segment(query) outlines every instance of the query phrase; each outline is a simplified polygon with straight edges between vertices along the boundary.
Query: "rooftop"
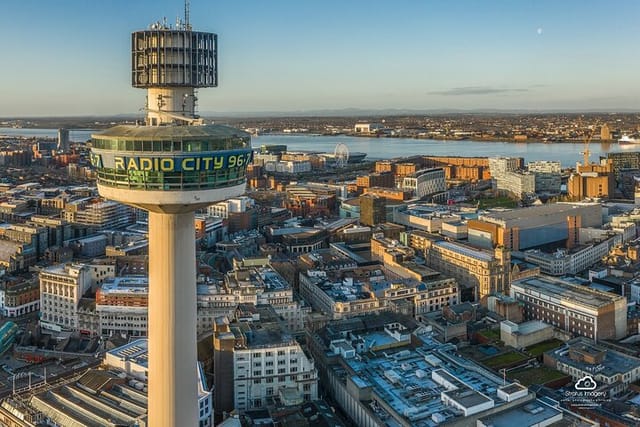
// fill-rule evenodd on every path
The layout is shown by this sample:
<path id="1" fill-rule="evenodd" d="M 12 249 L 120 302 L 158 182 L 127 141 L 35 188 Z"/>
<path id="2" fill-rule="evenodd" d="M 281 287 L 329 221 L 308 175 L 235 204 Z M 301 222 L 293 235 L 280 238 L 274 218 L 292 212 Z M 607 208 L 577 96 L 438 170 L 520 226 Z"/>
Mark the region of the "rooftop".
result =
<path id="1" fill-rule="evenodd" d="M 143 276 L 139 277 L 135 276 L 127 276 L 123 277 L 117 277 L 105 280 L 101 287 L 101 292 L 105 294 L 112 293 L 148 293 L 148 276 Z"/>
<path id="2" fill-rule="evenodd" d="M 253 321 L 233 322 L 229 324 L 231 332 L 238 338 L 244 337 L 244 343 L 243 347 L 248 349 L 288 345 L 294 345 L 296 342 L 290 334 L 284 329 L 279 317 L 275 312 L 272 306 L 268 305 L 259 305 L 255 307 L 259 316 L 259 321 Z"/>
<path id="3" fill-rule="evenodd" d="M 563 203 L 554 203 L 539 206 L 535 206 L 508 210 L 492 211 L 489 213 L 482 214 L 480 217 L 481 220 L 488 220 L 494 222 L 490 220 L 504 221 L 523 220 L 533 217 L 558 214 L 568 212 L 577 209 L 583 209 L 593 207 L 601 208 L 600 204 L 591 204 L 591 205 Z"/>
<path id="4" fill-rule="evenodd" d="M 148 368 L 148 344 L 146 339 L 138 339 L 127 344 L 109 351 L 108 354 L 120 359 L 130 361 L 145 368 Z"/>
<path id="5" fill-rule="evenodd" d="M 250 138 L 250 134 L 230 126 L 220 125 L 186 126 L 147 126 L 119 125 L 110 128 L 102 132 L 92 135 L 92 139 L 147 140 L 164 140 L 187 139 L 214 138 L 231 138 L 235 137 Z"/>
<path id="6" fill-rule="evenodd" d="M 441 241 L 434 243 L 434 246 L 438 246 L 458 253 L 468 257 L 474 258 L 481 261 L 489 262 L 493 260 L 493 255 L 488 252 L 473 248 L 460 244 L 452 242 L 444 241 Z"/>
<path id="7" fill-rule="evenodd" d="M 571 284 L 562 280 L 545 276 L 535 276 L 518 280 L 512 283 L 512 289 L 515 287 L 523 287 L 528 293 L 537 292 L 567 303 L 577 303 L 587 307 L 596 309 L 605 306 L 626 297 L 602 292 L 578 285 Z"/>
<path id="8" fill-rule="evenodd" d="M 466 389 L 462 388 L 464 389 L 459 389 L 447 391 L 443 393 L 449 397 L 449 398 L 457 402 L 461 405 L 467 408 L 473 407 L 479 405 L 489 402 L 494 400 L 485 395 L 474 390 L 470 389 Z"/>
<path id="9" fill-rule="evenodd" d="M 387 350 L 379 355 L 369 355 L 345 360 L 350 369 L 357 374 L 350 377 L 359 388 L 371 386 L 378 399 L 382 399 L 396 412 L 395 417 L 400 417 L 414 426 L 419 427 L 436 426 L 433 417 L 440 417 L 441 422 L 462 416 L 461 411 L 443 404 L 440 393 L 445 393 L 466 406 L 473 406 L 493 400 L 497 406 L 502 405 L 502 400 L 497 397 L 497 389 L 503 380 L 479 367 L 475 370 L 467 369 L 469 362 L 455 357 L 455 347 L 445 344 L 439 344 L 424 335 L 423 345 L 415 349 L 404 347 L 395 352 Z M 438 371 L 438 375 L 449 379 L 450 383 L 457 385 L 459 389 L 449 390 L 435 381 L 432 376 L 434 371 Z M 382 420 L 390 417 L 382 408 L 377 406 L 373 409 Z"/>
<path id="10" fill-rule="evenodd" d="M 518 329 L 517 333 L 523 335 L 531 334 L 532 333 L 549 328 L 553 328 L 553 326 L 544 322 L 540 320 L 532 320 L 518 324 Z"/>
<path id="11" fill-rule="evenodd" d="M 633 370 L 640 368 L 640 359 L 609 349 L 598 346 L 589 340 L 582 338 L 577 338 L 568 342 L 566 346 L 547 352 L 555 359 L 570 366 L 589 372 L 594 375 L 603 375 L 609 377 L 619 374 L 625 374 Z M 574 348 L 583 353 L 596 354 L 604 351 L 604 358 L 599 364 L 590 364 L 572 359 L 569 355 L 568 348 Z"/>
<path id="12" fill-rule="evenodd" d="M 484 426 L 502 427 L 546 425 L 553 419 L 557 418 L 558 420 L 562 419 L 562 412 L 545 404 L 538 399 L 529 403 L 515 407 L 500 413 L 491 415 L 480 419 Z"/>
<path id="13" fill-rule="evenodd" d="M 146 393 L 128 385 L 126 377 L 117 372 L 101 369 L 90 369 L 80 376 L 64 381 L 41 392 L 26 400 L 28 407 L 36 412 L 40 412 L 57 425 L 135 425 L 141 423 L 146 423 L 147 397 Z M 11 404 L 17 402 L 12 400 L 9 405 L 14 406 L 18 412 L 23 412 L 26 408 Z"/>

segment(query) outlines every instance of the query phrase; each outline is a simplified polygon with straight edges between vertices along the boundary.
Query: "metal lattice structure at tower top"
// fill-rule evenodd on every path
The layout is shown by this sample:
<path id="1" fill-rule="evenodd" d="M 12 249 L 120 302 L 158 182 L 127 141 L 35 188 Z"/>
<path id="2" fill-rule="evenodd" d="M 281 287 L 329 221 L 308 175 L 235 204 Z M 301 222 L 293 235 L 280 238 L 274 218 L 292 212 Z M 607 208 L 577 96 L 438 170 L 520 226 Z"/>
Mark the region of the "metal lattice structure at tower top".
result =
<path id="1" fill-rule="evenodd" d="M 216 87 L 218 83 L 217 66 L 217 35 L 209 32 L 192 31 L 190 23 L 178 21 L 173 28 L 164 21 L 159 21 L 150 25 L 149 29 L 133 32 L 131 39 L 131 83 L 133 87 L 147 89 L 147 103 L 146 107 L 148 124 L 155 125 L 178 121 L 190 123 L 197 118 L 195 89 L 211 87 Z M 189 19 L 187 9 L 185 7 L 185 19 Z"/>

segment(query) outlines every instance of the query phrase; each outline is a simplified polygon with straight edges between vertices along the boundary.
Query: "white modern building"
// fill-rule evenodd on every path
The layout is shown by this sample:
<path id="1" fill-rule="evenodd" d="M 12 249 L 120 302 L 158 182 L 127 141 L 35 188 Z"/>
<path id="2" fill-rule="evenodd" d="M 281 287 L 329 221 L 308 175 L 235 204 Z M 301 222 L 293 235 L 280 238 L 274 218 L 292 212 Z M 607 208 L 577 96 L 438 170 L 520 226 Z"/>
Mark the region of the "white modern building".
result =
<path id="1" fill-rule="evenodd" d="M 289 160 L 285 161 L 275 161 L 265 162 L 264 167 L 266 172 L 274 172 L 292 174 L 308 172 L 312 171 L 312 166 L 310 161 L 306 160 Z"/>
<path id="2" fill-rule="evenodd" d="M 492 157 L 487 160 L 489 160 L 489 166 L 491 177 L 495 179 L 502 177 L 508 172 L 518 171 L 521 167 L 521 158 L 511 157 Z"/>
<path id="3" fill-rule="evenodd" d="M 421 198 L 426 196 L 440 193 L 444 193 L 447 189 L 445 177 L 444 169 L 440 168 L 432 168 L 418 171 L 414 174 L 410 176 L 404 177 L 402 184 L 402 188 L 413 192 L 414 197 Z"/>
<path id="4" fill-rule="evenodd" d="M 510 193 L 516 197 L 521 198 L 528 194 L 534 194 L 536 191 L 536 178 L 534 174 L 526 172 L 509 171 L 495 178 L 496 188 L 499 191 L 504 191 Z"/>
<path id="5" fill-rule="evenodd" d="M 561 162 L 559 161 L 538 160 L 527 163 L 527 167 L 529 172 L 536 173 L 554 173 L 561 174 Z"/>
<path id="6" fill-rule="evenodd" d="M 207 208 L 207 212 L 209 216 L 213 217 L 228 218 L 230 213 L 239 213 L 246 212 L 250 208 L 254 207 L 255 203 L 252 198 L 245 196 L 241 196 L 225 200 L 212 205 Z"/>
<path id="7" fill-rule="evenodd" d="M 384 129 L 384 125 L 379 123 L 356 123 L 354 127 L 354 133 L 369 134 L 374 133 L 380 131 Z"/>

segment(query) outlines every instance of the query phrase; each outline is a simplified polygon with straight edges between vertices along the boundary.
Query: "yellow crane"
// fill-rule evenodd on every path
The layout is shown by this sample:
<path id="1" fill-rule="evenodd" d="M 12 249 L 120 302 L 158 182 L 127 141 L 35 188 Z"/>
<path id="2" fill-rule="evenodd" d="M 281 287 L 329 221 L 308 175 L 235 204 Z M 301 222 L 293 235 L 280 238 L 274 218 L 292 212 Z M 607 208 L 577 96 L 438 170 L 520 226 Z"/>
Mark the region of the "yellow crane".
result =
<path id="1" fill-rule="evenodd" d="M 596 121 L 592 128 L 588 130 L 585 136 L 584 141 L 584 151 L 580 154 L 583 154 L 583 166 L 585 166 L 589 165 L 589 161 L 590 153 L 589 146 L 590 142 L 594 135 L 599 123 L 599 121 Z"/>

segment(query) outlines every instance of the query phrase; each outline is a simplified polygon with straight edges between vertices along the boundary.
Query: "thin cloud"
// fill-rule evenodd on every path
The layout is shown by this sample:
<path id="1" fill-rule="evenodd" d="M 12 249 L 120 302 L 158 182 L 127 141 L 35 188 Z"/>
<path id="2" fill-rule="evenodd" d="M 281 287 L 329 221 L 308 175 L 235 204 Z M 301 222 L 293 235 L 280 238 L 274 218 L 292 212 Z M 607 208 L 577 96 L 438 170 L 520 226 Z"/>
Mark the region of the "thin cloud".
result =
<path id="1" fill-rule="evenodd" d="M 487 86 L 469 86 L 467 87 L 457 87 L 441 91 L 435 91 L 429 92 L 429 94 L 436 95 L 452 96 L 471 95 L 480 95 L 501 94 L 517 92 L 526 92 L 529 90 L 525 88 L 498 88 Z"/>

